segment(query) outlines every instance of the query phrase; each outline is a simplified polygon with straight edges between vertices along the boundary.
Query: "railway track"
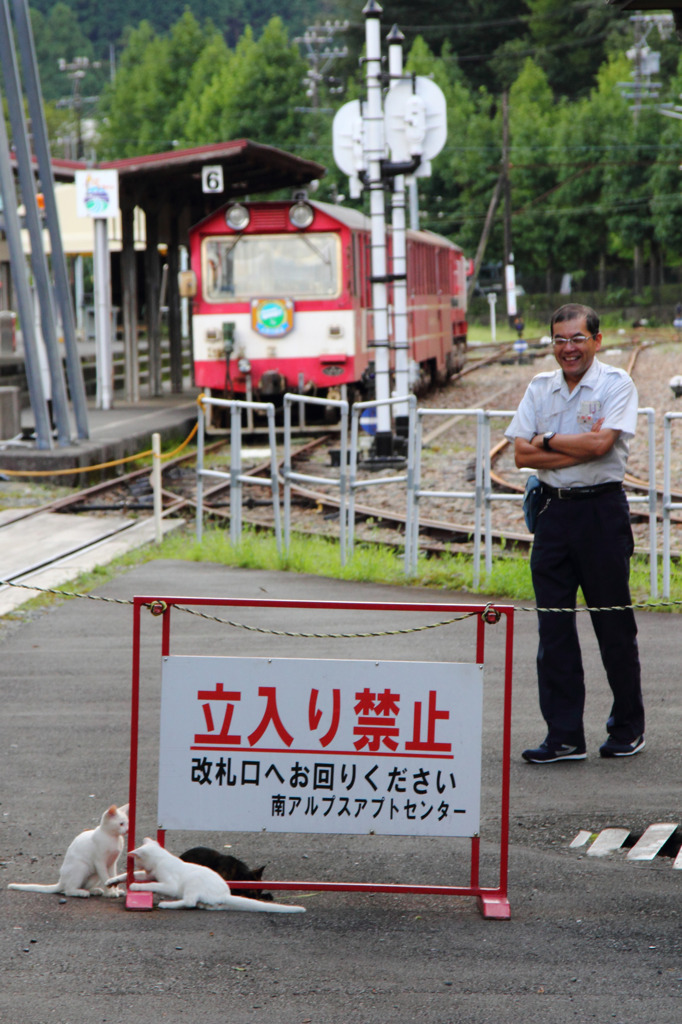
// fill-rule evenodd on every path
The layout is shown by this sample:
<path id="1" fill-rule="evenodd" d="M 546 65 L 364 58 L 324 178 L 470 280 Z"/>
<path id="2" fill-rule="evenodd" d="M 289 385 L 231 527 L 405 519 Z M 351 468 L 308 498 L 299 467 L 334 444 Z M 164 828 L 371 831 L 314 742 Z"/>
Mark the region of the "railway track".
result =
<path id="1" fill-rule="evenodd" d="M 0 562 L 0 579 L 14 583 L 29 580 L 39 573 L 98 547 L 115 537 L 135 530 L 142 533 L 152 520 L 153 500 L 149 468 L 138 469 L 34 508 L 13 511 L 0 518 L 0 536 L 6 551 L 11 528 L 40 517 L 60 517 L 70 528 L 62 530 L 55 521 L 54 534 L 65 534 L 61 549 L 36 557 L 34 548 L 22 564 L 13 564 L 8 571 Z M 193 516 L 196 510 L 194 452 L 187 452 L 164 463 L 162 470 L 163 519 Z M 334 494 L 298 485 L 292 488 L 296 510 L 291 527 L 296 532 L 330 533 L 329 520 L 339 514 L 339 500 Z M 420 512 L 420 550 L 435 554 L 448 550 L 470 550 L 473 525 L 468 518 L 456 521 Z M 355 502 L 356 520 L 374 523 L 369 535 L 357 537 L 363 542 L 402 546 L 405 523 L 404 497 L 401 502 L 375 504 Z M 255 528 L 269 529 L 273 525 L 267 514 L 270 501 L 266 481 L 261 499 L 257 487 L 250 488 L 242 516 L 242 521 Z M 220 481 L 204 489 L 204 513 L 220 521 L 229 520 L 229 481 Z M 493 527 L 493 541 L 521 546 L 528 546 L 531 539 L 525 530 Z M 334 443 L 334 438 L 328 433 L 305 443 L 295 453 L 295 460 L 305 461 Z M 460 379 L 495 365 L 505 358 L 511 346 L 507 346 L 467 366 L 459 375 Z M 436 445 L 459 418 L 454 415 L 425 436 L 425 446 Z M 497 488 L 513 493 L 522 491 L 522 485 L 493 470 L 492 481 Z M 206 446 L 205 457 L 220 461 L 221 450 L 229 443 L 226 438 Z M 255 477 L 270 475 L 269 458 L 244 471 Z M 508 445 L 505 438 L 494 445 L 491 452 L 493 466 Z M 626 479 L 627 486 L 640 491 L 648 488 L 647 482 L 633 476 Z M 628 371 L 632 373 L 644 345 L 637 345 L 628 364 Z M 73 520 L 88 516 L 88 531 L 73 530 Z M 488 407 L 500 393 L 499 386 L 489 397 Z M 316 522 L 315 529 L 310 530 L 311 509 Z M 639 517 L 648 517 L 648 511 L 633 513 Z M 99 527 L 92 527 L 93 517 L 100 523 Z M 674 494 L 674 500 L 682 499 L 682 494 Z"/>

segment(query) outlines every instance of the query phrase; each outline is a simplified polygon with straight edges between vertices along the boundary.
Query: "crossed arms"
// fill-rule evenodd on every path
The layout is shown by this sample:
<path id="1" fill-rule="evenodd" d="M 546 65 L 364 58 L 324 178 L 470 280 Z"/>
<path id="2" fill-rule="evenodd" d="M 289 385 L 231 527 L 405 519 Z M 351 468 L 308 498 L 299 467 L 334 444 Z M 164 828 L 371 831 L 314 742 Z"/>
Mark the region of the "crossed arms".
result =
<path id="1" fill-rule="evenodd" d="M 525 467 L 535 469 L 561 469 L 592 461 L 606 455 L 612 448 L 619 436 L 620 431 L 602 427 L 603 418 L 596 421 L 589 432 L 577 434 L 555 434 L 551 441 L 551 451 L 546 451 L 543 446 L 543 434 L 537 434 L 529 441 L 517 436 L 514 443 L 515 463 L 518 468 Z"/>

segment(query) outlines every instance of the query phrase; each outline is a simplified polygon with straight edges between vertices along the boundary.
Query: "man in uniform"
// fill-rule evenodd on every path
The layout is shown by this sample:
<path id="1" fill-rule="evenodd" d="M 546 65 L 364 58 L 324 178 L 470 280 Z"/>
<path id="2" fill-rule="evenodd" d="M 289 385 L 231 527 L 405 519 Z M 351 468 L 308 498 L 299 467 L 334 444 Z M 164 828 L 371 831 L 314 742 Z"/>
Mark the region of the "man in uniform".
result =
<path id="1" fill-rule="evenodd" d="M 630 440 L 635 433 L 638 404 L 636 388 L 628 374 L 595 358 L 602 341 L 597 313 L 589 307 L 572 303 L 557 310 L 551 319 L 551 333 L 558 370 L 541 373 L 532 380 L 505 435 L 514 442 L 516 466 L 533 468 L 542 483 L 542 502 L 531 557 L 531 569 L 538 611 L 539 639 L 537 662 L 540 709 L 547 725 L 547 736 L 538 747 L 522 751 L 527 762 L 542 764 L 586 759 L 583 719 L 585 692 L 583 666 L 574 610 L 579 586 L 589 608 L 617 607 L 624 610 L 589 612 L 614 700 L 606 725 L 608 736 L 600 748 L 602 758 L 634 756 L 644 748 L 644 719 L 636 625 L 629 591 L 629 569 L 633 546 L 628 504 L 622 486 Z"/>

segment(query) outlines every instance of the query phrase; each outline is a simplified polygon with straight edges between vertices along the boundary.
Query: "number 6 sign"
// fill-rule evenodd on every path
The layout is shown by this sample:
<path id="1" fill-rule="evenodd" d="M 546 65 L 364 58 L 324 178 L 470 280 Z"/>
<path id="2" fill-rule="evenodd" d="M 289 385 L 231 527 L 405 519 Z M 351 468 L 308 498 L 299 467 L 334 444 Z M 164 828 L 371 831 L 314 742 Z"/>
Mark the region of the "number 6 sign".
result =
<path id="1" fill-rule="evenodd" d="M 223 169 L 221 165 L 206 165 L 202 167 L 202 189 L 203 193 L 222 193 L 224 189 Z"/>

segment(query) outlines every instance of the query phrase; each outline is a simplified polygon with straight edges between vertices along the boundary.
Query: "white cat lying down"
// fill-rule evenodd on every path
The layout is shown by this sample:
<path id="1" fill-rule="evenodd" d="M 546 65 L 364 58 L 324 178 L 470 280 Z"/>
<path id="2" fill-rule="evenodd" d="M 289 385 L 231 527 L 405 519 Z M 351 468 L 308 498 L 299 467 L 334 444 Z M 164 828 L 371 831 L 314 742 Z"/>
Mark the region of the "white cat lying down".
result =
<path id="1" fill-rule="evenodd" d="M 231 894 L 228 884 L 214 871 L 201 865 L 183 861 L 162 847 L 153 839 L 145 838 L 143 844 L 131 852 L 144 871 L 135 871 L 136 881 L 131 883 L 129 888 L 133 891 L 149 891 L 174 898 L 159 902 L 158 906 L 163 909 L 195 908 L 220 909 L 256 912 L 295 913 L 306 912 L 304 907 L 293 905 L 284 905 L 272 902 L 263 902 Z M 109 886 L 126 879 L 126 875 L 122 874 L 108 880 Z"/>

